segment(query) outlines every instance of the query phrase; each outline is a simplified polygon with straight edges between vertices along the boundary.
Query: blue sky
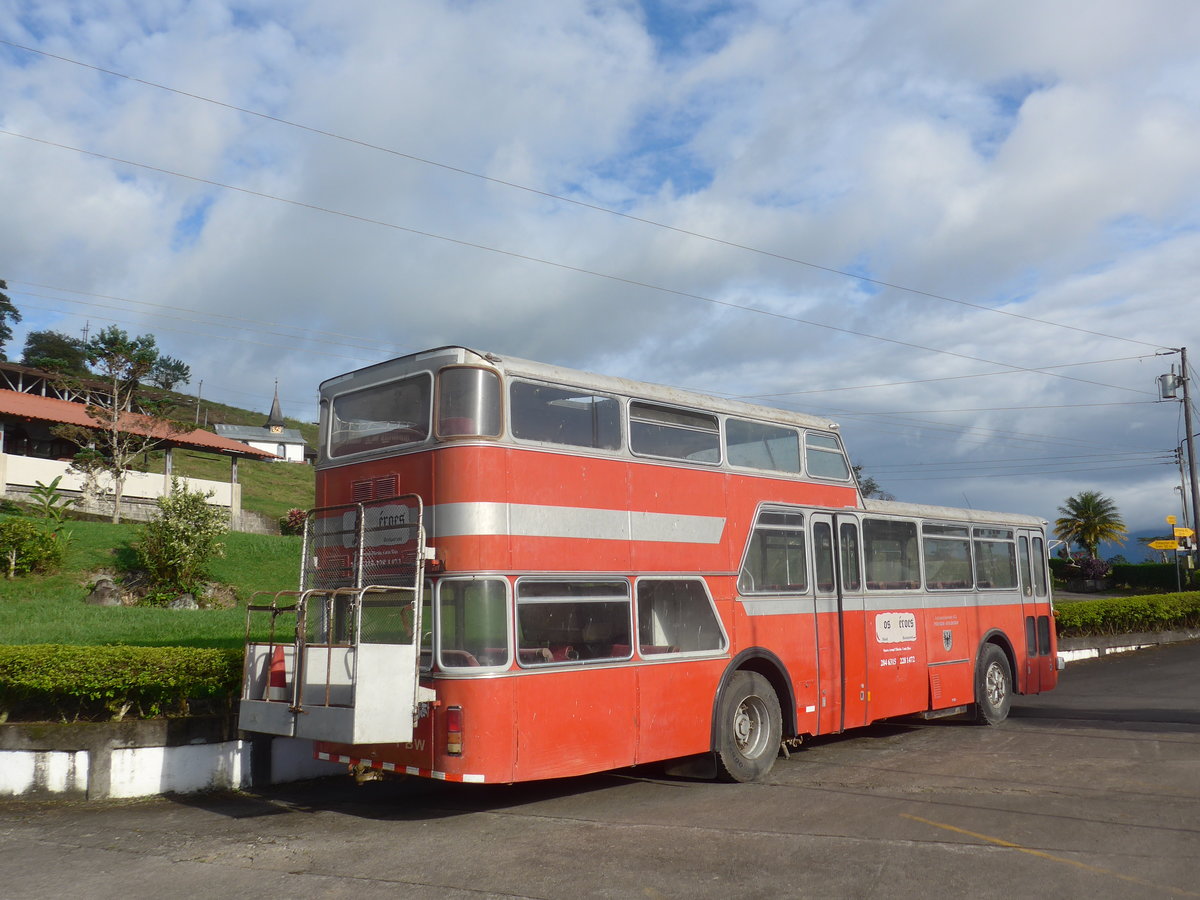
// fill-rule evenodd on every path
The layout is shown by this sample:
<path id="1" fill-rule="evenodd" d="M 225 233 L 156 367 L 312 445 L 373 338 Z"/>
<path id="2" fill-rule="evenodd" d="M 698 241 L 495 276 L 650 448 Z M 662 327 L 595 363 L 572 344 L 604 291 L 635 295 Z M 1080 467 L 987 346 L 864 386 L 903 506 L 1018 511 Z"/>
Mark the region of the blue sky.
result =
<path id="1" fill-rule="evenodd" d="M 1178 404 L 1154 402 L 1153 379 L 1173 361 L 1161 349 L 1186 345 L 1200 359 L 1200 60 L 1200 7 L 1183 0 L 931 4 L 914 0 L 863 2 L 433 2 L 73 2 L 0 0 L 0 41 L 0 60 L 0 275 L 25 318 L 8 353 L 15 358 L 29 329 L 153 331 L 166 351 L 189 362 L 207 398 L 267 409 L 276 377 L 289 415 L 315 417 L 315 386 L 326 377 L 394 355 L 448 342 L 725 395 L 753 395 L 841 420 L 851 454 L 901 499 L 1053 515 L 1065 496 L 1095 488 L 1113 496 L 1134 528 L 1153 528 L 1176 507 L 1178 472 L 1160 459 L 1181 441 Z"/>

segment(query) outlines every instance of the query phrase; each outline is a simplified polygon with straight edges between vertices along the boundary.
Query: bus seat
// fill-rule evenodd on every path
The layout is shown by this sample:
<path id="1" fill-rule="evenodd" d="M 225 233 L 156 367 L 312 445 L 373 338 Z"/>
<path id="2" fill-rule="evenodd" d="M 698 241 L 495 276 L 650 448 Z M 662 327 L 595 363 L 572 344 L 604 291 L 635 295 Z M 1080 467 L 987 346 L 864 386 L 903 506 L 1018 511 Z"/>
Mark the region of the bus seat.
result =
<path id="1" fill-rule="evenodd" d="M 535 648 L 520 648 L 518 651 L 518 659 L 523 663 L 541 663 L 553 661 L 553 656 L 548 648 L 540 647 Z"/>
<path id="2" fill-rule="evenodd" d="M 579 654 L 572 645 L 552 645 L 548 648 L 552 661 L 558 661 L 575 660 L 579 659 Z"/>
<path id="3" fill-rule="evenodd" d="M 455 649 L 443 649 L 440 654 L 440 658 L 443 665 L 454 667 L 476 667 L 480 665 L 475 656 L 467 651 Z"/>

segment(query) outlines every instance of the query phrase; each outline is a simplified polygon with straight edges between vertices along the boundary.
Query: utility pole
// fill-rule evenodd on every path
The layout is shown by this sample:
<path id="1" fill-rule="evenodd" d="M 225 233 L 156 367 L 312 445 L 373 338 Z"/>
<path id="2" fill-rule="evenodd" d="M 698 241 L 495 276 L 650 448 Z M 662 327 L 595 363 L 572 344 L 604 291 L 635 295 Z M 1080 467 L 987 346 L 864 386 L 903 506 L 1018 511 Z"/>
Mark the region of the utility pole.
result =
<path id="1" fill-rule="evenodd" d="M 196 398 L 195 423 L 197 426 L 199 423 L 199 419 L 203 384 L 203 380 L 200 378 Z"/>
<path id="2" fill-rule="evenodd" d="M 1194 528 L 1200 523 L 1198 512 L 1200 508 L 1200 499 L 1198 499 L 1197 471 L 1194 430 L 1189 386 L 1191 381 L 1187 358 L 1187 349 L 1180 348 L 1185 430 L 1188 458 L 1192 512 L 1191 520 Z M 1197 535 L 1193 535 L 1191 542 L 1193 558 L 1197 556 Z"/>

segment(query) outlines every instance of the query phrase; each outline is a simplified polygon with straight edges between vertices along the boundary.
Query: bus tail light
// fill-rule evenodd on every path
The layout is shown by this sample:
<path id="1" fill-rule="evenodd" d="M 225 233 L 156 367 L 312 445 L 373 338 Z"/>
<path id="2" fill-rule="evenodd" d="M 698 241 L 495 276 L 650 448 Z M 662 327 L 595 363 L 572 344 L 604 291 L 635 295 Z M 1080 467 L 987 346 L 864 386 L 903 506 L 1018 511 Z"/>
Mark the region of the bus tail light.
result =
<path id="1" fill-rule="evenodd" d="M 458 756 L 462 754 L 463 744 L 463 712 L 461 706 L 451 706 L 446 709 L 446 730 L 447 734 L 446 745 L 446 754 Z"/>

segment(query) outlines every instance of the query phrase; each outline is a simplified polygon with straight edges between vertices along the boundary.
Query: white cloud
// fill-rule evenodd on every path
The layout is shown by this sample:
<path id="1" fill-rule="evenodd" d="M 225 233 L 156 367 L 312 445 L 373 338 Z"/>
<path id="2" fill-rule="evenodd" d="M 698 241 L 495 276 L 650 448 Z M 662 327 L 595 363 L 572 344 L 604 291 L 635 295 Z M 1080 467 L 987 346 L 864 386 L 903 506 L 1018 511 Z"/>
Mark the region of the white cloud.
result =
<path id="1" fill-rule="evenodd" d="M 1013 366 L 1031 368 L 1152 353 L 1154 348 L 1004 317 L 781 260 L 778 255 L 1141 342 L 1200 348 L 1197 320 L 1200 189 L 1200 8 L 1189 2 L 867 2 L 692 4 L 649 16 L 635 2 L 450 3 L 73 3 L 0 0 L 0 38 L 397 151 L 389 154 L 0 45 L 0 128 L 330 210 L 310 209 L 0 135 L 0 271 L 29 326 L 75 331 L 87 321 L 156 333 L 167 351 L 186 360 L 212 398 L 265 405 L 277 376 L 290 414 L 311 416 L 316 383 L 354 365 L 448 341 L 726 394 L 778 394 L 979 374 Z M 853 454 L 905 499 L 1030 511 L 1049 517 L 1068 493 L 1095 488 L 1117 497 L 1134 527 L 1153 527 L 1176 503 L 1168 466 L 1059 474 L 1030 462 L 1029 477 L 966 477 L 958 468 L 912 483 L 893 464 L 976 459 L 975 476 L 992 473 L 983 460 L 1172 448 L 1178 443 L 1177 404 L 1099 407 L 1081 405 L 1146 399 L 1167 358 L 1057 370 L 1097 384 L 1026 373 L 781 397 L 778 402 L 843 418 Z M 482 180 L 444 167 L 468 170 L 776 254 L 754 253 Z M 641 285 L 721 300 L 958 354 L 941 354 L 703 302 Z M 160 305 L 42 299 L 33 282 Z M 1013 410 L 856 418 L 854 412 L 1019 407 Z"/>

